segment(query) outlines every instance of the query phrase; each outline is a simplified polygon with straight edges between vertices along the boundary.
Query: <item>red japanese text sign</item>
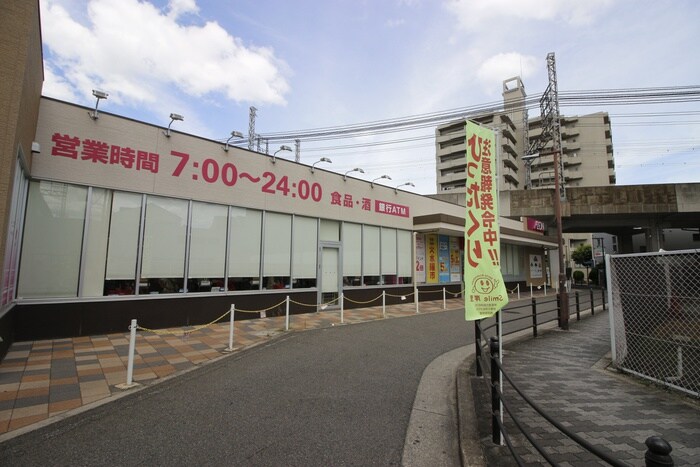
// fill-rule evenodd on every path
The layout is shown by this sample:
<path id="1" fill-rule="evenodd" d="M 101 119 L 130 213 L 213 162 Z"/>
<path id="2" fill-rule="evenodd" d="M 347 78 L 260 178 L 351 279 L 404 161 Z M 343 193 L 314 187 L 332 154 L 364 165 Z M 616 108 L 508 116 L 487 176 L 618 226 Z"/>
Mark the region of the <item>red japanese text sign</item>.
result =
<path id="1" fill-rule="evenodd" d="M 494 132 L 475 123 L 467 121 L 466 127 L 467 149 L 466 155 L 467 177 L 465 240 L 464 252 L 465 256 L 465 320 L 475 320 L 490 317 L 507 304 L 508 298 L 500 267 L 500 238 L 498 222 L 498 185 L 496 175 L 497 160 Z"/>

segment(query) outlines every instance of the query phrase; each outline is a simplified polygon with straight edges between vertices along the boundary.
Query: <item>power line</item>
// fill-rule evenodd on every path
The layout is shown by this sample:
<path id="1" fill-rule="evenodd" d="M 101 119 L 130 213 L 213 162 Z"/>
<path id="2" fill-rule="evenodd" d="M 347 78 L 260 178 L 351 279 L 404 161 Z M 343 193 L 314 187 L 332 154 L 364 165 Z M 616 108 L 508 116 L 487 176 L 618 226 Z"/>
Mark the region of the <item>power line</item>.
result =
<path id="1" fill-rule="evenodd" d="M 300 139 L 305 142 L 342 137 L 376 135 L 399 131 L 408 131 L 468 117 L 473 118 L 483 115 L 504 111 L 502 102 L 491 102 L 489 103 L 412 116 L 381 120 L 370 122 L 286 132 L 272 132 L 259 135 L 264 139 L 271 141 L 290 141 L 294 139 Z M 573 107 L 599 105 L 631 105 L 691 102 L 700 101 L 700 86 L 675 86 L 671 87 L 615 89 L 572 91 L 559 92 L 560 107 Z M 530 97 L 524 99 L 521 104 L 508 109 L 510 111 L 538 108 L 540 98 Z"/>

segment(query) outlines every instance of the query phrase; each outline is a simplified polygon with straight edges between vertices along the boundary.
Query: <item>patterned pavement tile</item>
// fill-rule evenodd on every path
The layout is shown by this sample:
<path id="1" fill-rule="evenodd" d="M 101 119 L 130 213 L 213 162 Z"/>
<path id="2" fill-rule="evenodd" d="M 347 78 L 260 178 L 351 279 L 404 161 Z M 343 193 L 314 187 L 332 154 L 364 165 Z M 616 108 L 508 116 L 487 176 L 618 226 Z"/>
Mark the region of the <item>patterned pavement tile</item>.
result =
<path id="1" fill-rule="evenodd" d="M 121 392 L 116 386 L 126 382 L 129 340 L 128 332 L 111 335 L 89 336 L 41 341 L 14 343 L 0 364 L 0 434 L 33 424 L 54 415 L 68 411 Z M 153 333 L 140 330 L 137 335 L 133 380 L 142 384 L 148 384 L 223 355 L 229 344 L 229 320 L 225 319 L 204 329 L 180 328 Z M 259 313 L 251 313 L 254 319 L 239 320 L 241 313 L 237 312 L 234 327 L 234 350 L 240 350 L 266 341 L 285 332 L 286 322 L 285 315 L 258 319 Z M 396 318 L 414 315 L 416 311 L 413 301 L 396 305 L 387 305 L 385 311 L 379 306 L 344 311 L 342 318 L 343 324 L 352 324 L 371 320 Z M 341 325 L 341 311 L 329 309 L 325 311 L 291 315 L 289 321 L 290 332 Z M 420 302 L 420 313 L 441 312 L 445 306 L 441 300 Z M 451 309 L 463 306 L 461 299 L 449 298 L 446 308 Z"/>

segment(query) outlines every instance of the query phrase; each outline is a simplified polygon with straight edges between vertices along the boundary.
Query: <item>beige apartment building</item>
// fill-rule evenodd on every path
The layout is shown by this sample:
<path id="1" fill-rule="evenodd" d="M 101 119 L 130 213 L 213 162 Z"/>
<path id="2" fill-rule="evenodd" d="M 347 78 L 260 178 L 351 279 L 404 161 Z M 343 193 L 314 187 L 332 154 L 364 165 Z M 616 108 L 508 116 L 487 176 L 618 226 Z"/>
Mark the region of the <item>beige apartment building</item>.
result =
<path id="1" fill-rule="evenodd" d="M 554 184 L 554 156 L 546 154 L 553 144 L 549 142 L 542 151 L 543 155 L 533 160 L 530 169 L 530 184 L 528 188 L 527 167 L 521 156 L 526 154 L 527 149 L 542 133 L 541 117 L 528 118 L 525 112 L 527 104 L 525 89 L 520 78 L 516 77 L 503 82 L 503 109 L 474 117 L 470 119 L 498 131 L 499 139 L 499 191 L 534 188 L 552 188 Z M 615 173 L 610 119 L 606 111 L 586 115 L 561 117 L 561 143 L 564 168 L 564 178 L 566 186 L 577 187 L 614 185 L 616 180 Z M 437 192 L 465 193 L 466 178 L 464 153 L 466 149 L 464 119 L 437 126 L 436 131 L 436 174 Z"/>
<path id="2" fill-rule="evenodd" d="M 522 81 L 519 76 L 503 81 L 503 107 L 499 110 L 468 118 L 497 131 L 500 163 L 498 167 L 499 191 L 546 188 L 554 189 L 554 157 L 551 153 L 552 142 L 547 143 L 541 151 L 542 155 L 530 161 L 529 167 L 522 157 L 543 133 L 541 116 L 529 118 L 526 110 L 538 104 L 528 101 Z M 614 185 L 616 181 L 610 119 L 606 111 L 586 115 L 561 117 L 561 143 L 564 171 L 564 182 L 566 187 L 578 187 Z M 437 126 L 436 131 L 436 193 L 443 195 L 466 193 L 465 120 L 460 120 Z M 565 263 L 568 268 L 585 270 L 585 266 L 573 263 L 571 253 L 581 244 L 595 244 L 594 239 L 604 238 L 610 252 L 614 251 L 617 242 L 611 235 L 595 233 L 569 233 L 564 235 L 564 247 Z"/>

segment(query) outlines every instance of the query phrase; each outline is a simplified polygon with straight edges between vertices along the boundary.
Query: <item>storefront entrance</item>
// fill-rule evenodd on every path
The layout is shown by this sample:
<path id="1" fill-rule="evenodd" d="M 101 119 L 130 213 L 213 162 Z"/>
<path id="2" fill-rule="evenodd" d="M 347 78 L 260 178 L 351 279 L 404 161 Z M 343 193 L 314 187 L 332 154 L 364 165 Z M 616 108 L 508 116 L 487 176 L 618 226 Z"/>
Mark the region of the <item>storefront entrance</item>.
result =
<path id="1" fill-rule="evenodd" d="M 338 298 L 341 288 L 340 279 L 342 275 L 340 271 L 340 246 L 322 246 L 320 258 L 320 277 L 319 302 L 321 305 L 321 309 L 338 309 L 340 306 Z"/>

